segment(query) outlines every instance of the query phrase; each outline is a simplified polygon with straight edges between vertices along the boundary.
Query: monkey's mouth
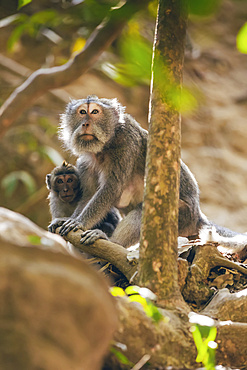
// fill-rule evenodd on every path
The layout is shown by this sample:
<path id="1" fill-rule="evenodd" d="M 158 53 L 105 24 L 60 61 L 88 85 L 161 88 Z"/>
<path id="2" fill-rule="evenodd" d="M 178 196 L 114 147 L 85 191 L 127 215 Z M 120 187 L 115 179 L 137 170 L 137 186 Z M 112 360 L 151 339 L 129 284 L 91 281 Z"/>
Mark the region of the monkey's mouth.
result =
<path id="1" fill-rule="evenodd" d="M 85 141 L 90 141 L 96 139 L 97 141 L 97 139 L 94 135 L 90 134 L 84 134 L 80 136 L 81 139 Z"/>
<path id="2" fill-rule="evenodd" d="M 61 197 L 64 202 L 69 202 L 73 201 L 74 197 L 74 195 L 65 195 L 61 196 Z"/>

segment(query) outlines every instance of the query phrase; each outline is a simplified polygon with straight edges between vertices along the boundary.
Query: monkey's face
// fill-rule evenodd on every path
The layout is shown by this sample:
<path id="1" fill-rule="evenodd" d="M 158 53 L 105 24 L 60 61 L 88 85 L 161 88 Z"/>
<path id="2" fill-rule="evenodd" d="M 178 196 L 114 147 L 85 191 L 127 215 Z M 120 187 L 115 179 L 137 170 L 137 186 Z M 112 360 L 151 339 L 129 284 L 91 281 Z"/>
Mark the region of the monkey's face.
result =
<path id="1" fill-rule="evenodd" d="M 79 181 L 76 175 L 72 174 L 66 174 L 64 175 L 57 175 L 54 182 L 53 187 L 56 192 L 57 192 L 60 199 L 61 200 L 66 203 L 70 203 L 74 201 L 74 200 L 78 194 L 79 190 Z"/>
<path id="2" fill-rule="evenodd" d="M 75 155 L 79 155 L 85 152 L 99 153 L 111 139 L 114 136 L 116 127 L 119 122 L 119 115 L 113 102 L 113 100 L 99 99 L 95 97 L 72 101 L 67 105 L 66 113 L 62 115 L 61 126 L 61 136 L 64 142 L 69 149 L 72 150 Z"/>

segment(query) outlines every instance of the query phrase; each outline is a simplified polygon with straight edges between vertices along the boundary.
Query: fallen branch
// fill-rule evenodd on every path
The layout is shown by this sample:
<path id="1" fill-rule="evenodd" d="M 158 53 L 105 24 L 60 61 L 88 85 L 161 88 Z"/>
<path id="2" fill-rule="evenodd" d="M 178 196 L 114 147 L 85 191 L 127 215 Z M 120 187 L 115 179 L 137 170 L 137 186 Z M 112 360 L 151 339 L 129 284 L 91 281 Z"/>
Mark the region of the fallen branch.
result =
<path id="1" fill-rule="evenodd" d="M 206 244 L 202 246 L 198 245 L 196 248 L 195 256 L 192 263 L 189 273 L 186 280 L 186 284 L 183 290 L 183 296 L 186 301 L 191 302 L 195 302 L 198 307 L 202 304 L 206 303 L 214 293 L 214 292 L 208 284 L 207 279 L 209 275 L 211 269 L 217 266 L 220 266 L 237 270 L 243 274 L 247 275 L 247 269 L 234 262 L 229 260 L 220 254 L 216 246 L 212 244 Z"/>
<path id="2" fill-rule="evenodd" d="M 0 133 L 1 137 L 5 133 L 11 124 L 20 116 L 22 112 L 30 106 L 41 96 L 49 90 L 58 88 L 70 84 L 89 69 L 95 62 L 105 49 L 106 50 L 121 32 L 124 26 L 129 19 L 149 1 L 146 0 L 138 1 L 129 0 L 120 8 L 110 11 L 108 19 L 104 21 L 97 27 L 88 40 L 83 50 L 65 64 L 61 66 L 45 69 L 40 69 L 34 72 L 23 84 L 16 88 L 0 109 L 0 116 L 1 120 Z"/>

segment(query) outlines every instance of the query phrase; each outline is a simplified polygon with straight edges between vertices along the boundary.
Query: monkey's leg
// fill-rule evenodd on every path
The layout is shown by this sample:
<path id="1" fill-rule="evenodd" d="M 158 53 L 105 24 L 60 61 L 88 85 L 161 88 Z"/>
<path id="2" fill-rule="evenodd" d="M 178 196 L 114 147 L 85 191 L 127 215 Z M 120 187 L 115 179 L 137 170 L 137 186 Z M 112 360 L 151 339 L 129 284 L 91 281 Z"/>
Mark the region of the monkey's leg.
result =
<path id="1" fill-rule="evenodd" d="M 113 233 L 112 237 L 109 239 L 113 242 L 121 245 L 125 247 L 126 248 L 139 242 L 140 236 L 141 223 L 142 213 L 142 203 L 140 203 L 136 208 L 128 213 L 120 222 Z"/>

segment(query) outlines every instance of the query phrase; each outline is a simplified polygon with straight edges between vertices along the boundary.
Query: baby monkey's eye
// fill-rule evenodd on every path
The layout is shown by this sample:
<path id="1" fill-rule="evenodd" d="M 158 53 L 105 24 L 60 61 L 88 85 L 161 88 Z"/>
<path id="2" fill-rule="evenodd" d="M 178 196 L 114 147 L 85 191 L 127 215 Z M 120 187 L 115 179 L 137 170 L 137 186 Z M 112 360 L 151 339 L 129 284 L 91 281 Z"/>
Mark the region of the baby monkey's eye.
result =
<path id="1" fill-rule="evenodd" d="M 99 112 L 99 110 L 97 109 L 92 109 L 94 110 L 90 113 L 93 114 L 98 114 Z"/>
<path id="2" fill-rule="evenodd" d="M 60 184 L 64 183 L 63 182 L 63 181 L 60 177 L 58 180 L 57 178 L 57 183 Z"/>
<path id="3" fill-rule="evenodd" d="M 82 109 L 78 112 L 81 114 L 86 114 L 87 113 L 85 109 Z"/>

